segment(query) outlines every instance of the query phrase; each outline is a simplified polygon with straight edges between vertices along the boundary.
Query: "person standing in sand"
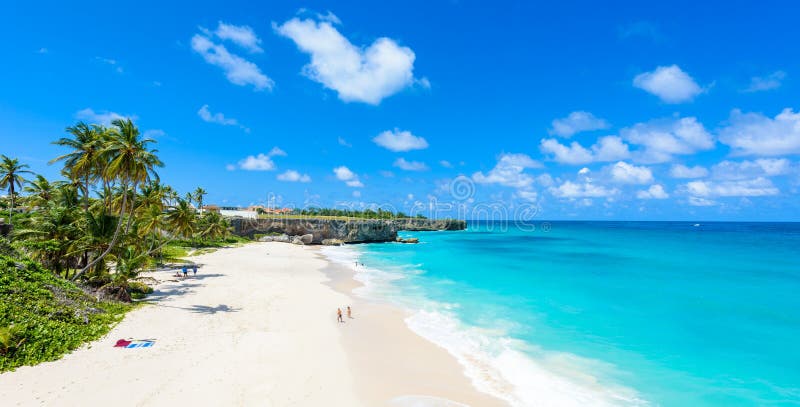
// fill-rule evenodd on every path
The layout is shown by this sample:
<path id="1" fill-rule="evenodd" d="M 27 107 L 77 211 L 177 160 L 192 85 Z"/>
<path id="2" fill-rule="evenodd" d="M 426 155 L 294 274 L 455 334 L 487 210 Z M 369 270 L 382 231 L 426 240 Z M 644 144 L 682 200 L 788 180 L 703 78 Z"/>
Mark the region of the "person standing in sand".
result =
<path id="1" fill-rule="evenodd" d="M 342 312 L 341 308 L 337 308 L 337 322 L 343 323 L 344 321 L 343 322 Z"/>
<path id="2" fill-rule="evenodd" d="M 347 314 L 349 319 L 352 319 L 351 308 L 350 306 L 347 306 Z"/>

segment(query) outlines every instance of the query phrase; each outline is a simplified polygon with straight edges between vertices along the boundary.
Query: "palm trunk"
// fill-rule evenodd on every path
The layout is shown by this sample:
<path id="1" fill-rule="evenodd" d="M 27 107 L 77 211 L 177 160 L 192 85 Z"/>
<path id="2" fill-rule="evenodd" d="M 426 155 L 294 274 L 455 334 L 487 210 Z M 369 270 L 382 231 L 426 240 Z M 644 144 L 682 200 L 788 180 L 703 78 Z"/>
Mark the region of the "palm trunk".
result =
<path id="1" fill-rule="evenodd" d="M 85 176 L 85 181 L 84 188 L 85 186 L 84 193 L 84 211 L 88 213 L 89 201 L 89 175 L 87 170 L 87 174 Z"/>
<path id="2" fill-rule="evenodd" d="M 74 274 L 71 280 L 74 281 L 102 259 L 112 250 L 118 240 L 123 222 L 123 216 L 125 212 L 127 201 L 127 187 L 123 187 L 123 200 L 117 225 L 115 229 L 115 232 L 110 243 L 108 247 L 102 254 L 85 266 L 78 272 Z"/>
<path id="3" fill-rule="evenodd" d="M 10 198 L 9 219 L 9 225 L 13 227 L 13 213 L 15 200 L 14 199 L 14 189 L 13 178 L 12 178 L 9 191 L 10 191 Z"/>

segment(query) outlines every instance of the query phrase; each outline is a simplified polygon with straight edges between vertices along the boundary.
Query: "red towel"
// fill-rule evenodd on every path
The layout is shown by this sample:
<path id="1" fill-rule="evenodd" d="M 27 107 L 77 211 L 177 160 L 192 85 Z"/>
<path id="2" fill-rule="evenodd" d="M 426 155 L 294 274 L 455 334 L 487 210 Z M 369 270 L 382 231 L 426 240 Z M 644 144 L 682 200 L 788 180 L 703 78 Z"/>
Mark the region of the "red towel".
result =
<path id="1" fill-rule="evenodd" d="M 123 339 L 119 339 L 114 346 L 115 347 L 126 347 L 133 342 Z"/>

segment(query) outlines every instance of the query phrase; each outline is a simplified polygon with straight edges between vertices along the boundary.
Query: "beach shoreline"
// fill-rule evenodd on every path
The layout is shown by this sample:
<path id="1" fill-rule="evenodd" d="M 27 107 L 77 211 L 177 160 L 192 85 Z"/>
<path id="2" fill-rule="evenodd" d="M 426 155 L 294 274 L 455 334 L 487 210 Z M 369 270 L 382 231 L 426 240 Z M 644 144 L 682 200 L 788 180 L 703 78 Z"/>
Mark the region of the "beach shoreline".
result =
<path id="1" fill-rule="evenodd" d="M 191 258 L 201 266 L 197 276 L 185 279 L 173 278 L 174 271 L 146 272 L 161 281 L 144 306 L 129 313 L 108 335 L 56 360 L 0 374 L 0 398 L 10 406 L 45 405 L 182 405 L 286 405 L 489 406 L 505 404 L 474 389 L 456 360 L 445 351 L 412 332 L 405 324 L 403 310 L 357 298 L 351 292 L 357 283 L 346 270 L 325 259 L 317 248 L 279 243 L 253 243 L 240 247 L 223 249 Z M 154 339 L 153 347 L 129 349 L 113 347 L 118 339 Z M 336 307 L 353 306 L 353 318 L 337 324 Z"/>

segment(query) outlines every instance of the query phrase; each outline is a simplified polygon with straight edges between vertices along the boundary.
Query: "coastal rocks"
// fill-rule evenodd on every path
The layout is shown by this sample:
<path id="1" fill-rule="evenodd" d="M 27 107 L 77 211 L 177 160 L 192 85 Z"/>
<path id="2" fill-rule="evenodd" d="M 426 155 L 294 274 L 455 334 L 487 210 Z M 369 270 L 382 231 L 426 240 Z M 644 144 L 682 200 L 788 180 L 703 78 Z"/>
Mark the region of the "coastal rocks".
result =
<path id="1" fill-rule="evenodd" d="M 311 241 L 303 244 L 323 244 L 323 240 L 332 239 L 340 240 L 345 243 L 389 242 L 396 241 L 398 230 L 421 231 L 460 230 L 466 229 L 466 222 L 457 220 L 399 219 L 392 220 L 370 219 L 342 219 L 296 218 L 252 219 L 233 218 L 229 220 L 235 235 L 253 238 L 256 234 L 278 234 L 285 235 L 288 242 L 294 242 L 294 236 L 302 236 L 311 235 Z M 272 239 L 262 241 L 285 241 Z"/>
<path id="2" fill-rule="evenodd" d="M 289 243 L 291 239 L 290 238 L 289 236 L 285 234 L 280 235 L 264 236 L 258 239 L 259 242 L 276 242 Z"/>
<path id="3" fill-rule="evenodd" d="M 328 246 L 340 246 L 344 245 L 344 241 L 340 239 L 323 239 L 321 244 Z"/>
<path id="4" fill-rule="evenodd" d="M 305 234 L 301 236 L 299 236 L 299 238 L 303 243 L 304 244 L 311 244 L 313 241 L 313 234 Z"/>
<path id="5" fill-rule="evenodd" d="M 419 239 L 417 238 L 403 238 L 399 237 L 395 240 L 400 243 L 411 244 L 415 244 L 419 243 Z"/>

